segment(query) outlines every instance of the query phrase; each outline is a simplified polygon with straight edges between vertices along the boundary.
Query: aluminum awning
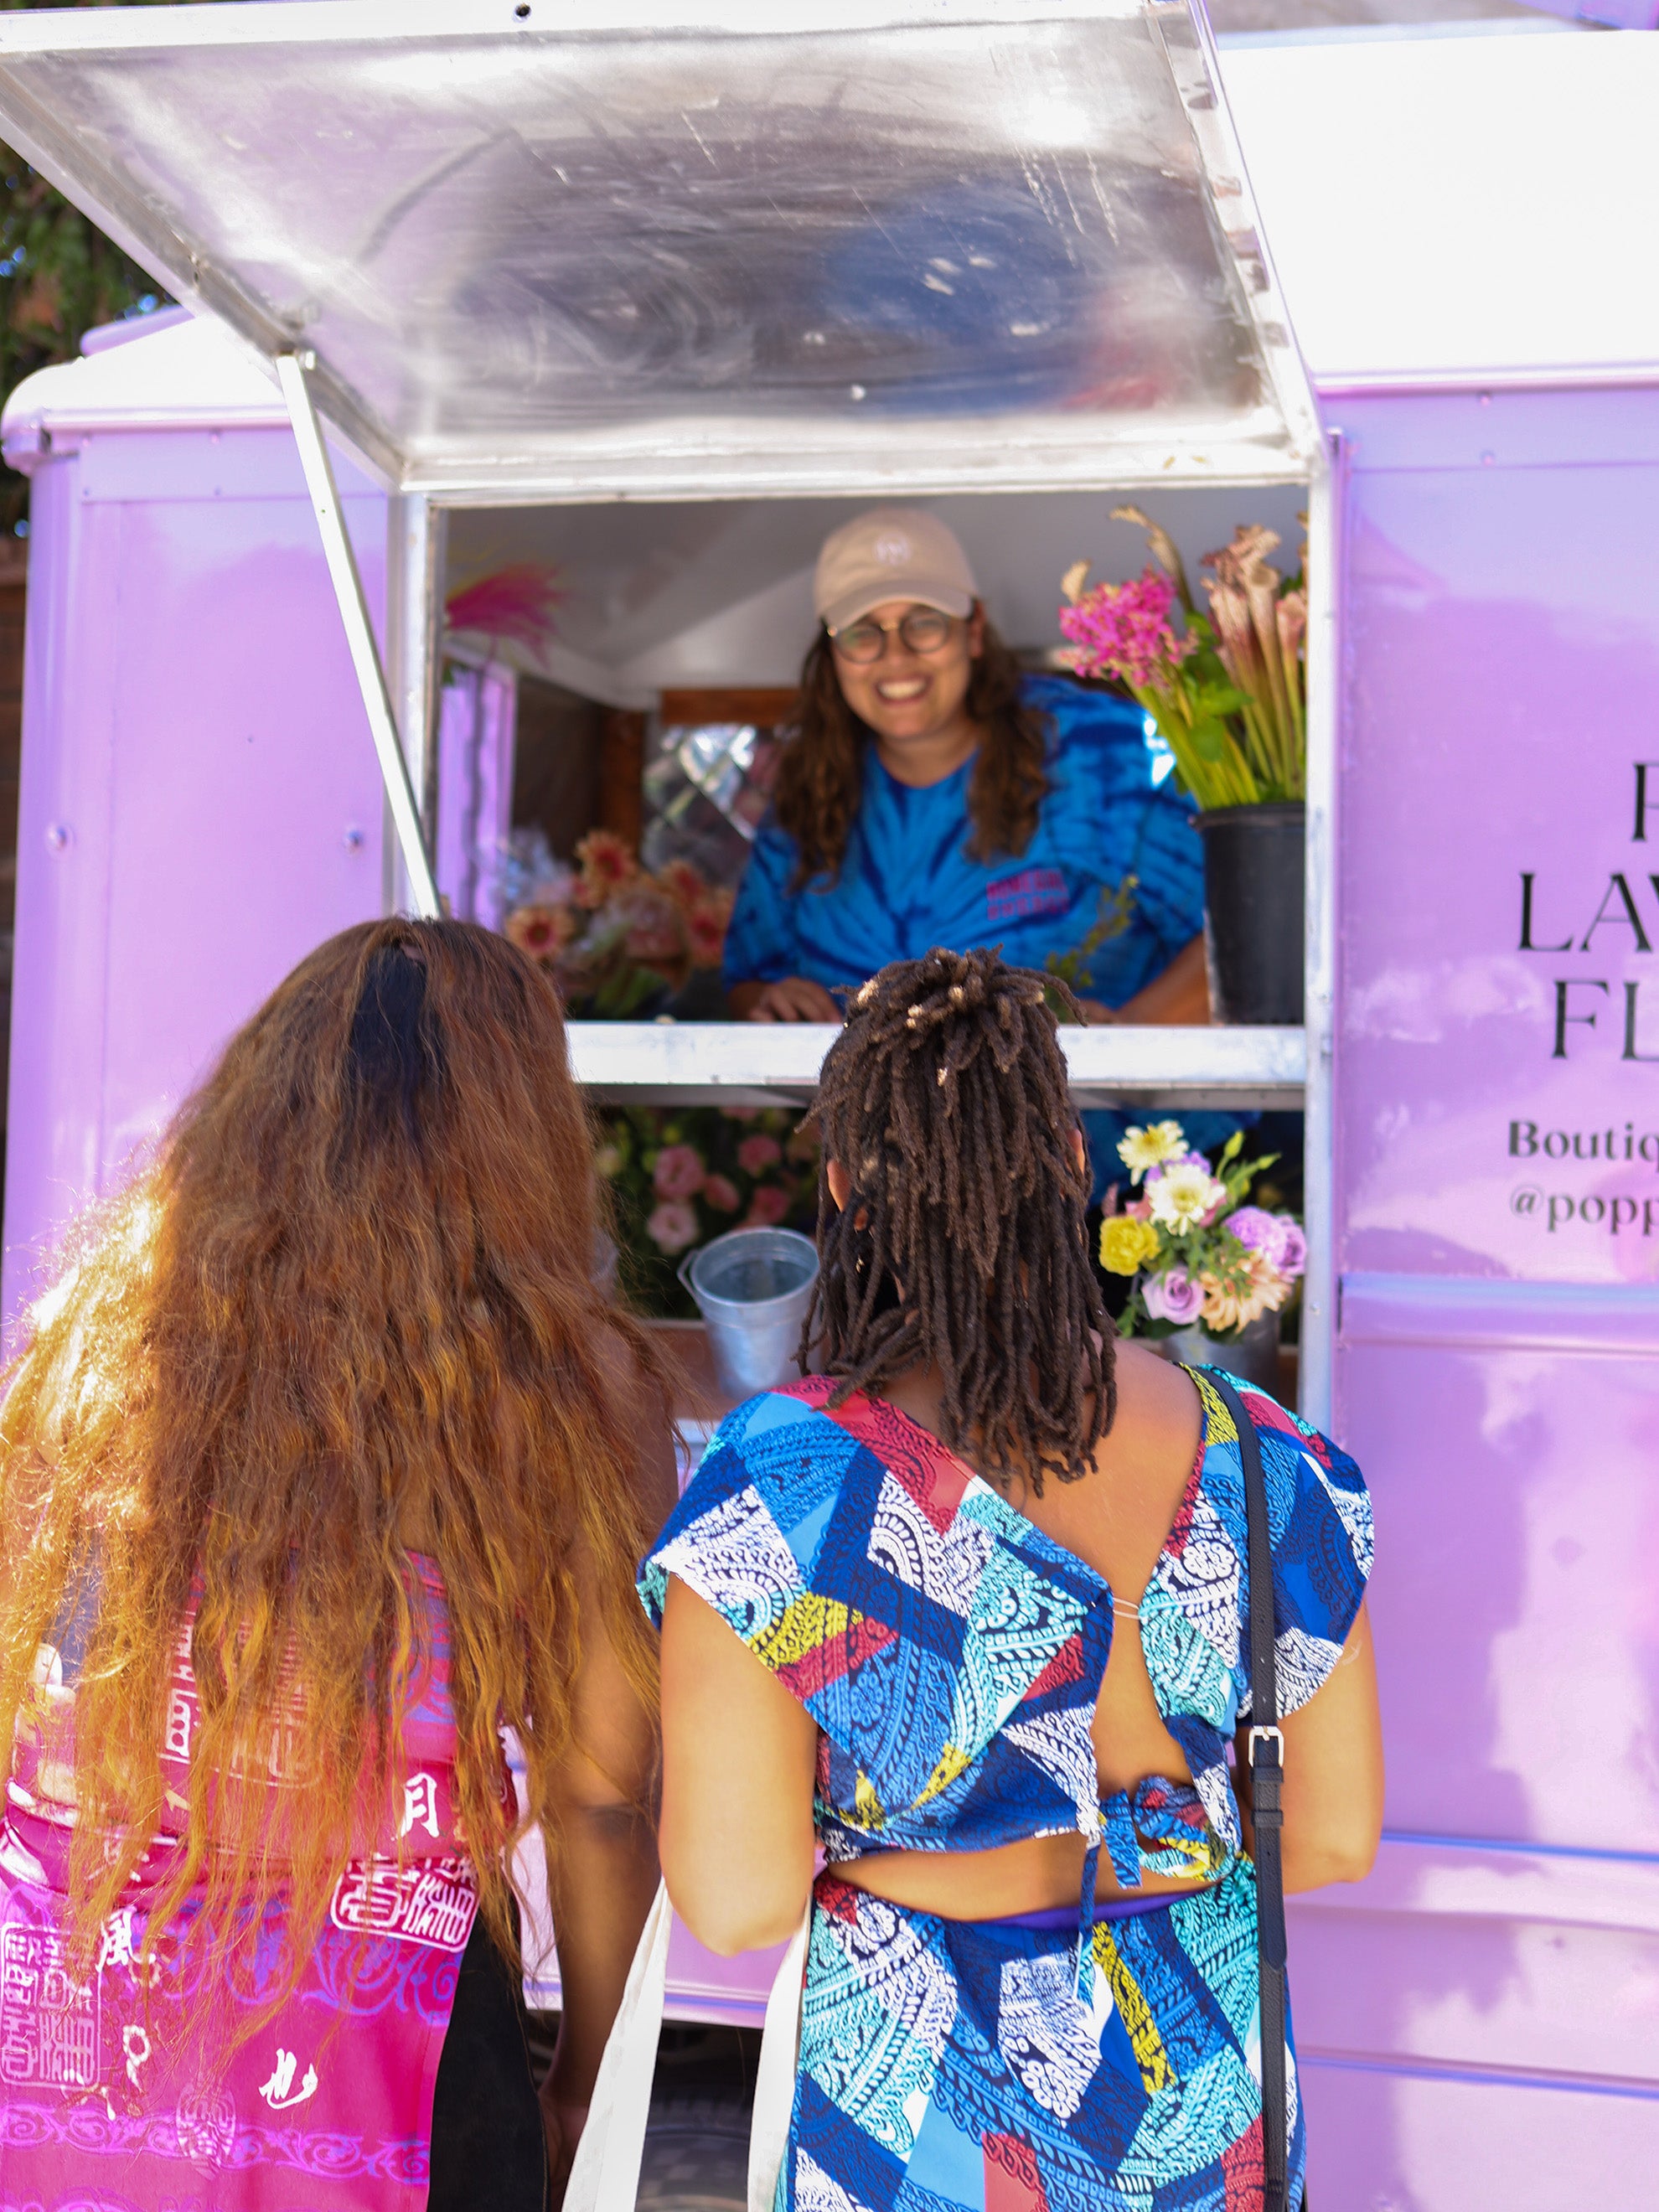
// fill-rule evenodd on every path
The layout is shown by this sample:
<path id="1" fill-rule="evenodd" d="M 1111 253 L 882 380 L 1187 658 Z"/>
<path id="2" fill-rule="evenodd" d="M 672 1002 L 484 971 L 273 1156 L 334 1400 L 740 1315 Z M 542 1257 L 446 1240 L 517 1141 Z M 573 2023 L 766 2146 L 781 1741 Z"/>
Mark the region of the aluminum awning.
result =
<path id="1" fill-rule="evenodd" d="M 884 493 L 1307 478 L 1322 466 L 1314 405 L 1261 240 L 1200 10 L 1138 0 L 236 0 L 238 3 L 9 13 L 0 17 L 0 132 L 183 300 L 219 317 L 264 356 L 314 354 L 309 384 L 320 410 L 392 486 L 453 502 L 878 490 Z"/>

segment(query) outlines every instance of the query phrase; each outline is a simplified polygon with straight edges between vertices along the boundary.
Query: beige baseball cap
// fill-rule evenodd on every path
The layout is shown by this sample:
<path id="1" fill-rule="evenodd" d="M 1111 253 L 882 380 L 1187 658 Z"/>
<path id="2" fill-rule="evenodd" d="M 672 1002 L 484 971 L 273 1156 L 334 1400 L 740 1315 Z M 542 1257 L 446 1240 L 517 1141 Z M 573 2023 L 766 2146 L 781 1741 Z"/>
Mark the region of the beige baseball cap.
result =
<path id="1" fill-rule="evenodd" d="M 961 618 L 970 612 L 978 591 L 966 555 L 952 531 L 934 515 L 916 508 L 886 507 L 872 509 L 840 526 L 825 540 L 818 556 L 814 579 L 814 606 L 819 619 L 834 633 L 888 600 L 912 600 Z"/>

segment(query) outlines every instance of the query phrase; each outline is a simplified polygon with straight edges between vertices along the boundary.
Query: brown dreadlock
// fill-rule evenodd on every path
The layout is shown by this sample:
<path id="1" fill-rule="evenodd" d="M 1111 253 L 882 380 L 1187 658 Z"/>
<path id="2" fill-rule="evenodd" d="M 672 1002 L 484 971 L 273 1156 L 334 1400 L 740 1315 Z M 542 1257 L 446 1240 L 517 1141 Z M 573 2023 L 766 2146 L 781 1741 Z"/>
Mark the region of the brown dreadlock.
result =
<path id="1" fill-rule="evenodd" d="M 1115 1415 L 1113 1333 L 1088 1256 L 1084 1222 L 1090 1187 L 1072 1152 L 1073 1114 L 1051 997 L 1076 1010 L 1070 991 L 1049 976 L 1006 966 L 994 952 L 933 950 L 922 961 L 890 963 L 852 996 L 847 1025 L 824 1060 L 815 1111 L 826 1164 L 819 1192 L 820 1280 L 803 1338 L 838 1383 L 831 1406 L 919 1364 L 936 1364 L 943 1376 L 942 1439 L 999 1482 L 1022 1476 L 1040 1496 L 1044 1472 L 1078 1480 Z M 827 1163 L 841 1162 L 854 1187 L 843 1210 L 828 1188 Z"/>

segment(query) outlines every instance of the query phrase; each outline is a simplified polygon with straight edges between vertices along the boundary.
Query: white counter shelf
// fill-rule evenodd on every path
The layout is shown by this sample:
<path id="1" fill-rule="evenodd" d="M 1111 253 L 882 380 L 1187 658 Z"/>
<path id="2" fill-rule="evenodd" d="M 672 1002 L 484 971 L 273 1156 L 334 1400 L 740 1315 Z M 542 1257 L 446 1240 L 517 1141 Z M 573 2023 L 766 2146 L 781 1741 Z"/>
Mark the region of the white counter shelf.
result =
<path id="1" fill-rule="evenodd" d="M 572 1067 L 597 1104 L 808 1104 L 823 1055 L 837 1032 L 834 1025 L 725 1023 L 576 1023 L 569 1027 Z M 1061 1032 L 1078 1105 L 1224 1109 L 1301 1108 L 1306 1073 L 1306 1041 L 1301 1027 L 1103 1027 Z"/>

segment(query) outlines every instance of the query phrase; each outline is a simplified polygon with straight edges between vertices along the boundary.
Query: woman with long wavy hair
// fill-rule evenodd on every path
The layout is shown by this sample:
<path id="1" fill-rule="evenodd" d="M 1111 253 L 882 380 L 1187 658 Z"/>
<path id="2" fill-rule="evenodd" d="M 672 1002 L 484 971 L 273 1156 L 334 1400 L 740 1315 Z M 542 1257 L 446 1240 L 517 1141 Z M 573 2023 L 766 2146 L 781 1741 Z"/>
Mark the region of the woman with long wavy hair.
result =
<path id="1" fill-rule="evenodd" d="M 466 2203 L 535 2211 L 567 2162 L 653 1887 L 654 1668 L 632 1571 L 675 1495 L 665 1390 L 647 1343 L 592 1280 L 600 1204 L 591 1138 L 551 986 L 505 940 L 467 924 L 393 921 L 349 929 L 310 955 L 235 1037 L 125 1195 L 90 1223 L 33 1318 L 0 1417 L 0 1720 L 14 1753 L 0 1862 L 0 2200 L 14 2203 L 404 2212 Z M 562 2039 L 538 2118 L 521 2031 L 514 1857 L 534 1823 L 545 1838 L 564 2000 Z M 518 1795 L 503 1754 L 504 1731 L 522 1748 Z"/>

